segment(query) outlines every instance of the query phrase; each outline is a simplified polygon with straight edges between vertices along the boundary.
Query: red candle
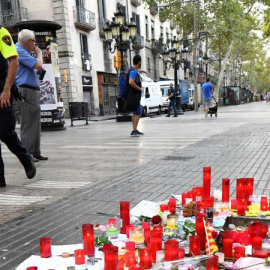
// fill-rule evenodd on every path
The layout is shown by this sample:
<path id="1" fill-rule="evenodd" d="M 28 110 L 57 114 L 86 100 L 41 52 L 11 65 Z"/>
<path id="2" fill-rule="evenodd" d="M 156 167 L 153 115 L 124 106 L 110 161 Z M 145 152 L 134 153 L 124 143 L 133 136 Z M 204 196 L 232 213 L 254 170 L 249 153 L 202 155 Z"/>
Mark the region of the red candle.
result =
<path id="1" fill-rule="evenodd" d="M 144 229 L 144 233 L 146 231 L 150 231 L 150 229 L 151 223 L 149 222 L 142 222 L 142 228 Z"/>
<path id="2" fill-rule="evenodd" d="M 239 258 L 244 257 L 245 257 L 245 254 L 246 248 L 241 246 L 238 246 L 234 247 L 234 261 L 237 261 Z"/>
<path id="3" fill-rule="evenodd" d="M 254 189 L 254 178 L 246 178 L 246 198 L 248 202 L 249 200 L 249 196 L 253 195 Z"/>
<path id="4" fill-rule="evenodd" d="M 147 247 L 150 242 L 150 231 L 145 231 L 144 234 L 145 242 L 145 244 Z"/>
<path id="5" fill-rule="evenodd" d="M 127 201 L 121 201 L 120 204 L 120 217 L 122 220 L 122 226 L 120 231 L 122 234 L 126 234 L 126 226 L 130 224 L 130 212 L 129 207 L 130 209 L 130 203 Z"/>
<path id="6" fill-rule="evenodd" d="M 40 257 L 44 258 L 48 258 L 52 256 L 51 253 L 51 238 L 40 238 Z"/>
<path id="7" fill-rule="evenodd" d="M 83 239 L 83 244 L 86 256 L 93 257 L 95 254 L 95 239 L 93 225 L 91 224 L 84 224 L 82 225 Z M 115 223 L 116 225 L 116 221 L 115 219 Z"/>
<path id="8" fill-rule="evenodd" d="M 185 249 L 183 248 L 178 248 L 178 259 L 181 259 L 185 257 Z"/>
<path id="9" fill-rule="evenodd" d="M 267 237 L 268 229 L 268 225 L 266 224 L 262 224 L 261 227 L 261 235 L 263 239 Z"/>
<path id="10" fill-rule="evenodd" d="M 207 259 L 206 266 L 206 270 L 217 270 L 219 269 L 218 256 L 215 256 L 209 259 Z"/>
<path id="11" fill-rule="evenodd" d="M 173 214 L 177 213 L 176 212 L 176 199 L 174 198 L 170 198 L 168 204 L 168 210 Z"/>
<path id="12" fill-rule="evenodd" d="M 222 179 L 222 202 L 229 202 L 230 194 L 230 179 Z"/>
<path id="13" fill-rule="evenodd" d="M 252 248 L 252 257 L 264 258 L 268 257 L 268 251 L 266 250 L 264 250 L 260 248 Z"/>
<path id="14" fill-rule="evenodd" d="M 261 199 L 260 210 L 263 211 L 267 211 L 268 209 L 268 198 L 264 196 L 262 196 Z"/>
<path id="15" fill-rule="evenodd" d="M 246 179 L 244 178 L 239 178 L 241 179 L 237 179 L 236 195 L 236 199 L 239 199 L 237 200 L 241 199 L 246 198 Z"/>
<path id="16" fill-rule="evenodd" d="M 237 200 L 236 199 L 232 199 L 231 202 L 231 209 L 237 209 Z"/>
<path id="17" fill-rule="evenodd" d="M 123 258 L 119 260 L 118 261 L 118 269 L 116 270 L 124 270 L 124 268 L 125 262 Z"/>
<path id="18" fill-rule="evenodd" d="M 244 198 L 240 199 L 238 199 L 237 202 L 237 215 L 240 216 L 245 216 L 246 204 L 246 199 Z"/>
<path id="19" fill-rule="evenodd" d="M 261 248 L 262 246 L 262 242 L 263 238 L 259 236 L 255 236 L 251 238 L 251 239 L 252 248 Z"/>
<path id="20" fill-rule="evenodd" d="M 170 261 L 177 260 L 178 258 L 178 254 L 179 242 L 176 240 L 167 240 L 164 244 L 165 249 L 164 254 L 165 254 L 164 261 Z"/>
<path id="21" fill-rule="evenodd" d="M 129 237 L 129 229 L 135 226 L 130 224 L 126 226 L 126 233 L 128 239 Z"/>
<path id="22" fill-rule="evenodd" d="M 197 235 L 193 235 L 189 237 L 190 243 L 190 248 L 189 253 L 194 256 L 199 255 L 201 254 L 200 249 L 200 237 Z"/>
<path id="23" fill-rule="evenodd" d="M 128 269 L 131 270 L 144 270 L 142 267 L 132 266 Z"/>
<path id="24" fill-rule="evenodd" d="M 200 248 L 201 250 L 205 250 L 205 240 L 206 236 L 204 223 L 203 219 L 204 220 L 206 219 L 206 215 L 201 213 L 197 213 L 196 216 L 196 220 L 195 227 L 196 233 L 200 238 Z"/>
<path id="25" fill-rule="evenodd" d="M 186 198 L 188 198 L 188 194 L 186 193 L 182 193 L 182 205 L 183 207 L 186 203 Z"/>
<path id="26" fill-rule="evenodd" d="M 163 233 L 163 226 L 161 225 L 154 225 L 153 227 L 153 231 L 154 231 L 162 235 Z"/>
<path id="27" fill-rule="evenodd" d="M 155 262 L 156 262 L 156 253 L 157 251 L 162 250 L 162 234 L 161 236 L 160 232 L 154 231 L 150 231 L 150 248 L 152 251 L 152 261 Z"/>
<path id="28" fill-rule="evenodd" d="M 223 238 L 223 252 L 225 256 L 225 258 L 230 259 L 232 258 L 232 253 L 233 239 L 231 238 Z"/>
<path id="29" fill-rule="evenodd" d="M 140 267 L 144 269 L 151 269 L 152 267 L 152 260 L 151 251 L 147 249 L 141 249 L 139 250 L 140 258 Z"/>
<path id="30" fill-rule="evenodd" d="M 211 167 L 204 167 L 203 170 L 203 190 L 204 196 L 210 196 L 211 190 Z"/>
<path id="31" fill-rule="evenodd" d="M 207 196 L 203 197 L 203 200 L 205 208 L 213 208 L 214 206 L 214 197 L 212 196 Z"/>
<path id="32" fill-rule="evenodd" d="M 26 270 L 38 270 L 38 267 L 34 266 L 30 266 L 32 267 L 27 267 Z"/>
<path id="33" fill-rule="evenodd" d="M 203 196 L 203 187 L 196 187 L 195 192 L 196 192 L 195 197 L 195 201 L 201 201 Z"/>
<path id="34" fill-rule="evenodd" d="M 108 245 L 103 247 L 104 259 L 104 270 L 117 270 L 118 264 L 118 247 L 112 245 Z"/>
<path id="35" fill-rule="evenodd" d="M 75 263 L 75 264 L 80 265 L 85 264 L 85 251 L 82 249 L 78 249 L 74 251 Z"/>
<path id="36" fill-rule="evenodd" d="M 161 204 L 160 207 L 160 211 L 163 212 L 167 210 L 168 210 L 168 205 L 166 204 Z"/>
<path id="37" fill-rule="evenodd" d="M 126 267 L 128 267 L 135 266 L 136 264 L 135 251 L 131 251 L 133 252 L 126 252 L 125 255 L 125 263 Z"/>
<path id="38" fill-rule="evenodd" d="M 129 241 L 130 242 L 126 242 L 126 249 L 132 252 L 135 251 L 135 242 Z"/>

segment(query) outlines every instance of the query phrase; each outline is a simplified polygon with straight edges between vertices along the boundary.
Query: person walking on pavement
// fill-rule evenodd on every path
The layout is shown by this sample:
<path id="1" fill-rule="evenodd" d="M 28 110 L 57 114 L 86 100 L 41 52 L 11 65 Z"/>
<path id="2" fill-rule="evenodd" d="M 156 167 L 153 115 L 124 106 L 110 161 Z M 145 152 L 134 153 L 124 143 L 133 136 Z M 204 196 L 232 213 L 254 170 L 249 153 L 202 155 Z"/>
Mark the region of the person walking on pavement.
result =
<path id="1" fill-rule="evenodd" d="M 13 42 L 12 38 L 9 33 L 5 28 L 0 26 L 0 140 L 5 143 L 11 152 L 16 155 L 22 164 L 25 170 L 28 179 L 33 179 L 36 173 L 36 169 L 33 162 L 33 158 L 22 145 L 19 139 L 15 130 L 16 121 L 15 118 L 14 110 L 12 106 L 13 96 L 12 90 L 13 84 L 15 80 L 18 67 L 18 55 Z M 1 143 L 0 145 L 0 187 L 5 187 L 6 185 L 5 177 L 4 172 L 4 163 L 2 158 L 1 149 Z"/>
<path id="2" fill-rule="evenodd" d="M 34 157 L 34 161 L 37 162 L 40 160 L 47 160 L 48 158 L 41 155 L 40 145 L 41 137 L 40 103 L 39 105 L 40 93 L 40 84 L 37 72 L 42 69 L 43 60 L 42 56 L 42 52 L 36 45 L 35 33 L 27 29 L 21 30 L 18 35 L 18 41 L 15 45 L 19 55 L 19 67 L 16 79 L 18 85 L 23 99 L 21 103 L 21 139 L 26 148 Z M 36 54 L 37 58 L 30 55 L 30 51 Z"/>
<path id="3" fill-rule="evenodd" d="M 136 94 L 137 95 L 141 97 L 142 90 L 141 77 L 139 73 L 140 73 L 141 61 L 141 56 L 136 54 L 133 58 L 133 68 L 130 69 L 129 76 L 129 82 L 130 90 L 135 92 Z M 139 120 L 142 114 L 142 107 L 140 103 L 140 101 L 137 110 L 133 111 L 132 121 L 132 125 L 133 131 L 132 129 L 131 136 L 134 137 L 138 137 L 143 134 L 142 132 L 138 131 L 137 127 L 138 127 Z"/>
<path id="4" fill-rule="evenodd" d="M 176 105 L 176 93 L 172 83 L 170 83 L 169 96 L 166 100 L 166 101 L 170 100 L 169 106 L 168 109 L 168 115 L 165 117 L 170 117 L 172 107 L 174 111 L 174 117 L 178 117 Z"/>
<path id="5" fill-rule="evenodd" d="M 204 83 L 202 87 L 204 100 L 204 107 L 205 117 L 209 116 L 208 115 L 209 109 L 211 103 L 211 99 L 213 92 L 213 85 L 211 83 L 209 78 L 207 78 L 206 83 Z"/>

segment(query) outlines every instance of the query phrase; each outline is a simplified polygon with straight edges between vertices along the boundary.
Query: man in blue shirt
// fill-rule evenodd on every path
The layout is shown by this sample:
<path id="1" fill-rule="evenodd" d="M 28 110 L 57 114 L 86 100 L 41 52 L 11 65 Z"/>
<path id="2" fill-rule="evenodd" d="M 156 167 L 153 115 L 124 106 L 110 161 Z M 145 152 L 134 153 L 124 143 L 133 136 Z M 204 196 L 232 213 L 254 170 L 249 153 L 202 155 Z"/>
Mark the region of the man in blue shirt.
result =
<path id="1" fill-rule="evenodd" d="M 211 83 L 209 78 L 207 78 L 206 83 L 204 83 L 202 87 L 203 91 L 204 101 L 204 107 L 205 117 L 209 116 L 208 115 L 209 108 L 211 103 L 211 99 L 213 90 L 213 85 Z"/>
<path id="2" fill-rule="evenodd" d="M 167 117 L 170 117 L 170 115 L 172 107 L 173 107 L 174 113 L 174 117 L 178 117 L 177 113 L 176 102 L 176 93 L 172 83 L 170 83 L 169 96 L 167 99 L 167 101 L 170 100 L 169 106 L 168 109 L 168 113 Z"/>
<path id="3" fill-rule="evenodd" d="M 131 68 L 129 75 L 129 81 L 130 91 L 133 91 L 139 102 L 137 110 L 133 111 L 132 121 L 132 125 L 133 129 L 131 133 L 132 138 L 133 137 L 138 137 L 143 134 L 143 133 L 137 130 L 137 125 L 138 127 L 139 120 L 142 114 L 142 107 L 140 103 L 140 101 L 142 90 L 141 77 L 139 73 L 139 70 L 141 66 L 141 56 L 139 55 L 135 55 L 133 59 L 133 68 Z"/>
<path id="4" fill-rule="evenodd" d="M 40 98 L 40 84 L 37 71 L 42 69 L 43 60 L 42 56 L 42 52 L 36 45 L 35 33 L 27 29 L 21 30 L 18 35 L 18 42 L 15 46 L 19 55 L 19 67 L 16 79 L 16 83 L 18 84 L 23 100 L 21 103 L 21 139 L 26 148 L 34 157 L 34 161 L 36 162 L 40 160 L 46 160 L 49 158 L 41 156 L 40 145 L 41 131 L 40 108 L 39 100 Z M 34 52 L 38 58 L 31 57 L 30 52 Z"/>

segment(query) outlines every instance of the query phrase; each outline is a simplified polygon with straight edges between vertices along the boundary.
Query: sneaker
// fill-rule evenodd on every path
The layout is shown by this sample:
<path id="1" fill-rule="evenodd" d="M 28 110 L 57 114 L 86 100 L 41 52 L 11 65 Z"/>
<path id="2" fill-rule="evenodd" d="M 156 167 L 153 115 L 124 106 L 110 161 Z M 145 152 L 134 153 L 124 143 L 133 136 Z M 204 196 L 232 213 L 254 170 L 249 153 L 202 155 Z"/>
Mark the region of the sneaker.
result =
<path id="1" fill-rule="evenodd" d="M 170 115 L 166 115 L 166 117 L 170 117 Z"/>
<path id="2" fill-rule="evenodd" d="M 136 130 L 139 135 L 143 135 L 145 134 L 141 132 L 137 130 Z"/>
<path id="3" fill-rule="evenodd" d="M 132 131 L 131 133 L 131 137 L 139 137 L 140 136 L 137 131 Z"/>
<path id="4" fill-rule="evenodd" d="M 34 162 L 32 159 L 31 162 L 29 166 L 25 167 L 25 172 L 28 179 L 31 179 L 35 177 L 36 173 L 36 168 L 34 164 Z"/>
<path id="5" fill-rule="evenodd" d="M 178 117 L 178 115 L 174 115 L 173 117 Z"/>

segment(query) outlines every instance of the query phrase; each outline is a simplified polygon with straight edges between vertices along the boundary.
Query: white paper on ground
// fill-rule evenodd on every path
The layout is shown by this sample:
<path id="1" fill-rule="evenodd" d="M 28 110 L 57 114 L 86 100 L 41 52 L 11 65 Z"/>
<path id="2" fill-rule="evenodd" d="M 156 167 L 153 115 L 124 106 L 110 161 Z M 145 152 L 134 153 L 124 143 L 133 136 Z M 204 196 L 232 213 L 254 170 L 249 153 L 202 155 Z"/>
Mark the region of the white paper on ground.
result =
<path id="1" fill-rule="evenodd" d="M 138 217 L 142 215 L 147 217 L 151 218 L 156 215 L 158 215 L 159 209 L 160 209 L 159 204 L 160 203 L 154 202 L 144 200 L 142 201 L 130 210 L 130 215 Z"/>
<path id="2" fill-rule="evenodd" d="M 177 195 L 171 194 L 172 198 L 173 197 L 180 202 L 182 202 L 182 195 Z"/>
<path id="3" fill-rule="evenodd" d="M 74 250 L 81 249 L 83 249 L 83 245 L 81 244 L 74 244 L 72 245 L 52 245 L 51 248 L 52 256 L 61 256 L 63 252 L 68 252 L 68 253 L 73 255 L 74 254 Z"/>

